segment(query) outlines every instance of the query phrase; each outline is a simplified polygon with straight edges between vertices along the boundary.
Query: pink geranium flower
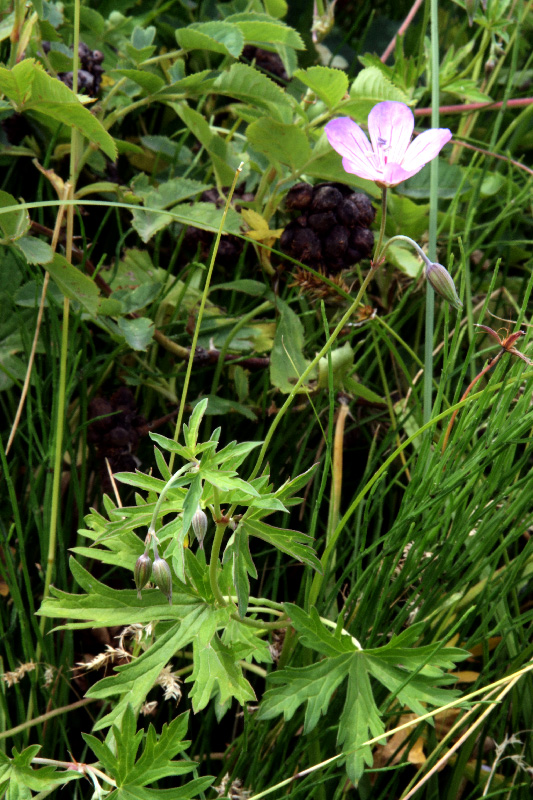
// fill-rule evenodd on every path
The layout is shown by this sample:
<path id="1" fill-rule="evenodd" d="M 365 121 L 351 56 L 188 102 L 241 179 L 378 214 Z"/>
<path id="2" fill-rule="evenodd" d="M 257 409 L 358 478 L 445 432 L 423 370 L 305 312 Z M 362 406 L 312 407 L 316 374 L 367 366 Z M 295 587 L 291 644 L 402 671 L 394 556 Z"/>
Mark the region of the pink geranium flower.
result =
<path id="1" fill-rule="evenodd" d="M 400 102 L 384 101 L 373 107 L 368 117 L 368 127 L 372 145 L 362 129 L 354 121 L 347 117 L 338 118 L 330 121 L 324 128 L 331 146 L 344 157 L 342 161 L 345 171 L 375 182 L 382 187 L 394 186 L 418 173 L 427 163 L 437 156 L 441 149 L 453 137 L 449 129 L 428 129 L 411 141 L 414 127 L 414 116 L 408 106 Z"/>

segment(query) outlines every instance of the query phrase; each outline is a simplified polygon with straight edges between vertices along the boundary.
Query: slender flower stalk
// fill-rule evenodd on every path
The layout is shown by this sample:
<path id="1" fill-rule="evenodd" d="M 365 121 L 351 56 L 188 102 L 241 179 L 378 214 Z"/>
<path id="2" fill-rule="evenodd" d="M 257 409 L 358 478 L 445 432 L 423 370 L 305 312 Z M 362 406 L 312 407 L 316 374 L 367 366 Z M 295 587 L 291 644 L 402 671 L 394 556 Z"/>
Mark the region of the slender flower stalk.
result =
<path id="1" fill-rule="evenodd" d="M 385 253 L 388 247 L 393 243 L 398 240 L 404 241 L 410 244 L 418 253 L 424 262 L 426 269 L 426 278 L 436 293 L 446 300 L 457 310 L 461 309 L 463 305 L 457 293 L 452 277 L 446 268 L 437 262 L 432 262 L 419 245 L 409 237 L 402 235 L 396 235 L 387 241 L 380 253 L 381 264 L 383 262 Z"/>

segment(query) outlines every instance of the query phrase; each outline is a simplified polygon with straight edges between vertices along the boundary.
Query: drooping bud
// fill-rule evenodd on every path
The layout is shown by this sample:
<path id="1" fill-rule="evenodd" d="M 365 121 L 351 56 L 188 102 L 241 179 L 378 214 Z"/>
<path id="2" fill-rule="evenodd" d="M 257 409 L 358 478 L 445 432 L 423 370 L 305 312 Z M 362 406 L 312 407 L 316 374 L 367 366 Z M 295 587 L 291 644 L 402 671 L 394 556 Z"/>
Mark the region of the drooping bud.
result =
<path id="1" fill-rule="evenodd" d="M 150 557 L 145 553 L 138 558 L 134 570 L 134 578 L 137 591 L 137 595 L 139 599 L 142 599 L 141 591 L 150 579 L 152 572 L 152 562 Z"/>
<path id="2" fill-rule="evenodd" d="M 207 529 L 208 520 L 204 511 L 199 506 L 192 519 L 192 527 L 199 544 L 199 548 L 203 550 L 203 542 Z"/>
<path id="3" fill-rule="evenodd" d="M 167 562 L 157 555 L 153 563 L 153 577 L 156 584 L 167 598 L 170 604 L 172 603 L 172 577 L 170 568 Z"/>
<path id="4" fill-rule="evenodd" d="M 451 306 L 457 310 L 461 309 L 463 305 L 457 293 L 454 282 L 450 274 L 445 267 L 438 263 L 431 263 L 426 269 L 426 277 L 435 292 L 449 302 Z"/>

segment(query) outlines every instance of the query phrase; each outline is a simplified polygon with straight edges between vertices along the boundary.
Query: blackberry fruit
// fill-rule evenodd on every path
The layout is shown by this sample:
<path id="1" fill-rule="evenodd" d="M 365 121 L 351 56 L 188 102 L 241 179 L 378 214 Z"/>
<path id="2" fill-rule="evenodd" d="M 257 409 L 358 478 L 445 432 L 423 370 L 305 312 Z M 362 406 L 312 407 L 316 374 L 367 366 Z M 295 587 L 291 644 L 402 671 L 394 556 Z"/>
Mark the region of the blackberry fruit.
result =
<path id="1" fill-rule="evenodd" d="M 277 82 L 282 84 L 289 81 L 289 79 L 282 61 L 278 54 L 261 49 L 252 45 L 246 45 L 242 52 L 242 57 L 246 62 L 254 63 L 257 68 L 265 72 Z"/>
<path id="2" fill-rule="evenodd" d="M 286 196 L 286 207 L 288 211 L 300 213 L 298 217 L 289 222 L 280 239 L 281 251 L 320 272 L 334 276 L 371 255 L 374 243 L 374 235 L 369 228 L 375 217 L 375 210 L 369 198 L 364 193 L 356 192 L 342 183 L 326 182 L 313 186 L 302 182 L 292 187 Z"/>
<path id="3" fill-rule="evenodd" d="M 104 70 L 101 65 L 104 59 L 103 52 L 96 50 L 92 51 L 85 43 L 80 42 L 78 48 L 79 63 L 78 80 L 78 92 L 85 91 L 89 96 L 94 97 L 98 95 Z M 73 71 L 58 73 L 58 78 L 72 90 L 73 84 Z M 44 52 L 50 52 L 50 42 L 42 42 Z"/>

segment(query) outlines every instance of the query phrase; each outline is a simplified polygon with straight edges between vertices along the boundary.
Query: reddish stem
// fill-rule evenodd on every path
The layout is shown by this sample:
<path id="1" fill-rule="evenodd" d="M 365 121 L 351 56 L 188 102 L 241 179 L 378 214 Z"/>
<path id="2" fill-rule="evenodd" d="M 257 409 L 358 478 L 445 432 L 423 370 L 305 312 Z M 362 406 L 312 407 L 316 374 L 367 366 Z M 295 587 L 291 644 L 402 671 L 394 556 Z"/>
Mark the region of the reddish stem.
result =
<path id="1" fill-rule="evenodd" d="M 485 102 L 439 106 L 439 114 L 470 112 L 473 111 L 490 109 L 495 110 L 502 108 L 505 104 L 506 107 L 524 107 L 533 104 L 533 98 L 516 98 L 505 101 L 493 102 Z M 432 111 L 431 107 L 419 108 L 413 110 L 414 116 L 430 116 Z"/>
<path id="2" fill-rule="evenodd" d="M 472 389 L 475 385 L 498 361 L 506 351 L 503 347 L 500 352 L 494 357 L 488 361 L 486 365 L 478 375 L 474 378 L 465 391 L 461 398 L 461 402 L 466 399 Z M 447 428 L 442 446 L 441 455 L 444 454 L 453 425 L 459 409 L 456 409 L 453 413 Z"/>
<path id="3" fill-rule="evenodd" d="M 415 0 L 408 14 L 398 30 L 397 34 L 393 38 L 382 55 L 380 59 L 382 63 L 385 63 L 393 51 L 395 47 L 398 36 L 402 36 L 406 31 L 414 18 L 419 8 L 425 0 Z"/>

